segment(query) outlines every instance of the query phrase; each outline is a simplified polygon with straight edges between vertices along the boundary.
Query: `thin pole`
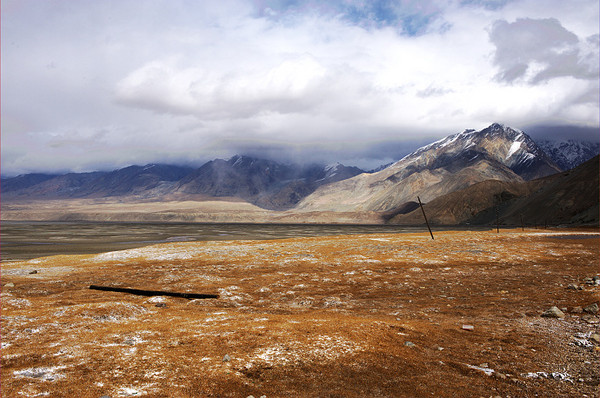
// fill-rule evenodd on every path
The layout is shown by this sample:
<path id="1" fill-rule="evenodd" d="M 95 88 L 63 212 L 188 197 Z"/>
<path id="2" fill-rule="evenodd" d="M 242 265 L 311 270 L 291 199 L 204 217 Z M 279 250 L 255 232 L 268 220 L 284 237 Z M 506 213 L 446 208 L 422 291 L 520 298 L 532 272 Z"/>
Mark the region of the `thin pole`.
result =
<path id="1" fill-rule="evenodd" d="M 422 204 L 420 199 L 419 196 L 417 198 L 423 214 L 425 221 L 432 239 L 433 240 L 434 240 L 434 236 L 433 235 L 429 224 L 424 210 L 423 204 Z"/>
<path id="2" fill-rule="evenodd" d="M 498 207 L 495 208 L 496 214 L 496 221 L 497 233 L 499 233 L 499 212 Z"/>
<path id="3" fill-rule="evenodd" d="M 521 221 L 521 226 L 523 232 L 524 230 L 523 215 L 521 213 L 520 217 Z"/>

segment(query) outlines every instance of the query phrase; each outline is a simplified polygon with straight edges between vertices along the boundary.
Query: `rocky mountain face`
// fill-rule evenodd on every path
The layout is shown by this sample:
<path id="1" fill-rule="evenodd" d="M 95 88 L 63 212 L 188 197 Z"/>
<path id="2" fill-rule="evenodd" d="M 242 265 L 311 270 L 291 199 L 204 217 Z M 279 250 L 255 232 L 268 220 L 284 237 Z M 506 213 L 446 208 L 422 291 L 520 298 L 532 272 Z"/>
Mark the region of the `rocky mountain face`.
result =
<path id="1" fill-rule="evenodd" d="M 561 170 L 524 132 L 495 123 L 481 131 L 469 130 L 449 136 L 421 148 L 381 171 L 370 174 L 362 174 L 350 179 L 321 187 L 300 202 L 297 208 L 306 211 L 328 210 L 361 211 L 377 211 L 390 212 L 403 207 L 406 202 L 414 202 L 418 195 L 424 201 L 430 201 L 439 196 L 462 189 L 482 181 L 495 180 L 519 182 L 552 174 Z"/>
<path id="2" fill-rule="evenodd" d="M 565 224 L 590 224 L 597 225 L 599 221 L 599 157 L 597 156 L 574 169 L 531 181 L 513 182 L 493 180 L 484 181 L 463 189 L 436 198 L 424 206 L 429 220 L 433 224 L 495 224 L 497 210 L 500 224 L 518 226 L 522 225 L 535 226 Z M 387 221 L 391 223 L 404 224 L 418 224 L 424 221 L 420 209 L 407 211 L 403 214 L 396 214 Z"/>
<path id="3" fill-rule="evenodd" d="M 562 141 L 552 141 L 544 140 L 537 143 L 562 170 L 569 170 L 576 167 L 600 153 L 600 144 L 591 142 L 586 142 L 570 140 Z"/>
<path id="4" fill-rule="evenodd" d="M 185 199 L 189 197 L 231 197 L 240 198 L 264 208 L 280 210 L 290 208 L 321 185 L 351 177 L 364 172 L 360 169 L 337 164 L 326 166 L 313 165 L 309 166 L 285 165 L 272 161 L 244 156 L 235 156 L 228 160 L 219 159 L 208 162 L 198 169 L 171 165 L 151 164 L 144 166 L 131 166 L 109 172 L 71 173 L 60 175 L 30 174 L 2 180 L 2 198 L 6 200 L 21 199 L 99 198 L 108 197 L 132 197 L 157 200 L 168 198 Z"/>
<path id="5" fill-rule="evenodd" d="M 292 207 L 304 197 L 311 193 L 319 186 L 351 177 L 364 172 L 360 169 L 337 164 L 324 167 L 314 165 L 305 167 L 285 165 L 272 161 L 244 156 L 235 156 L 226 161 L 218 159 L 207 163 L 178 182 L 174 188 L 174 192 L 188 194 L 201 194 L 216 197 L 239 197 L 264 208 L 271 209 L 287 209 Z"/>

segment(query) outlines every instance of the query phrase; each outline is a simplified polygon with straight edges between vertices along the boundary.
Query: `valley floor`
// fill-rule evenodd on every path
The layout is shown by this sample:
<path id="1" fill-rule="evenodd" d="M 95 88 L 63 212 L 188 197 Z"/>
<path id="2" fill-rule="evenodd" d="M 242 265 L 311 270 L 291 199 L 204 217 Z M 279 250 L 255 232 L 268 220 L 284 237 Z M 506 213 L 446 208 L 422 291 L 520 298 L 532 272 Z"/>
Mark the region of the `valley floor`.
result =
<path id="1" fill-rule="evenodd" d="M 179 242 L 93 255 L 48 257 L 2 264 L 2 325 L 1 396 L 62 396 L 235 397 L 359 397 L 596 397 L 599 388 L 598 275 L 599 241 L 597 231 L 515 231 L 439 232 L 432 241 L 427 234 L 378 234 L 256 241 Z M 191 300 L 164 296 L 146 297 L 88 289 L 91 284 L 156 290 L 216 294 L 220 298 Z M 565 310 L 564 318 L 540 317 L 552 305 Z"/>

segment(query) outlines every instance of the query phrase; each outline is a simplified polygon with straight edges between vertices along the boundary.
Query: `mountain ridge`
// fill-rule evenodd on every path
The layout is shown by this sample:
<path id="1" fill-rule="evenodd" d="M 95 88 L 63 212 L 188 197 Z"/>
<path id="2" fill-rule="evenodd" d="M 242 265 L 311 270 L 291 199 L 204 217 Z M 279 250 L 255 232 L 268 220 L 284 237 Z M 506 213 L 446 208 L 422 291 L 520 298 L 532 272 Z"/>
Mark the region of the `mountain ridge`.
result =
<path id="1" fill-rule="evenodd" d="M 470 129 L 445 137 L 422 147 L 395 162 L 370 172 L 336 163 L 325 165 L 292 165 L 238 154 L 228 159 L 214 159 L 197 168 L 161 164 L 135 165 L 107 172 L 71 173 L 60 175 L 34 174 L 2 179 L 1 189 L 2 199 L 8 203 L 14 201 L 63 199 L 107 199 L 125 202 L 205 201 L 209 200 L 246 202 L 266 210 L 293 211 L 301 219 L 303 215 L 312 219 L 320 214 L 337 214 L 379 213 L 384 221 L 394 222 L 415 210 L 416 196 L 429 205 L 439 198 L 474 187 L 473 192 L 478 189 L 515 197 L 529 194 L 523 183 L 559 173 L 562 169 L 523 131 L 494 123 L 478 131 Z M 490 200 L 481 192 L 473 197 L 478 197 L 484 202 L 470 206 L 474 212 Z M 452 223 L 463 222 L 464 215 L 455 219 L 447 218 Z"/>
<path id="2" fill-rule="evenodd" d="M 302 200 L 296 208 L 306 211 L 326 210 L 365 211 L 378 211 L 389 212 L 409 201 L 413 201 L 418 196 L 427 201 L 444 194 L 461 189 L 478 182 L 490 179 L 496 179 L 510 181 L 522 181 L 560 172 L 560 168 L 522 131 L 495 123 L 480 131 L 468 130 L 446 137 L 420 148 L 384 169 L 373 174 L 363 174 L 340 182 L 319 187 L 316 191 Z"/>

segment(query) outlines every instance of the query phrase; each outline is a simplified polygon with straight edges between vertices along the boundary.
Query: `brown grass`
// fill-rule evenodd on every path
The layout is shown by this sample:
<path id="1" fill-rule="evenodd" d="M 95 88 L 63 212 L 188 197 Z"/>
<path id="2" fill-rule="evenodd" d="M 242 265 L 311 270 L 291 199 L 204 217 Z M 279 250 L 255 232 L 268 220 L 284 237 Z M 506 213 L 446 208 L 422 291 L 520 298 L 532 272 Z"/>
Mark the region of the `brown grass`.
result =
<path id="1" fill-rule="evenodd" d="M 58 396 L 241 397 L 426 397 L 533 396 L 554 397 L 596 396 L 598 389 L 598 349 L 589 337 L 598 328 L 598 316 L 573 313 L 573 308 L 597 302 L 598 287 L 583 284 L 583 278 L 598 275 L 599 239 L 561 239 L 536 232 L 504 231 L 499 234 L 488 232 L 444 232 L 431 241 L 426 234 L 388 234 L 295 239 L 268 241 L 172 243 L 99 255 L 58 256 L 2 265 L 2 396 Z M 202 293 L 219 293 L 219 300 L 191 300 L 163 297 L 150 298 L 87 289 L 90 284 Z M 541 318 L 539 314 L 552 305 L 569 309 L 564 320 Z M 584 286 L 582 290 L 566 289 L 571 282 Z M 474 325 L 474 331 L 462 330 L 464 324 Z M 536 372 L 555 373 L 554 378 Z M 570 235 L 575 232 L 551 232 Z"/>

